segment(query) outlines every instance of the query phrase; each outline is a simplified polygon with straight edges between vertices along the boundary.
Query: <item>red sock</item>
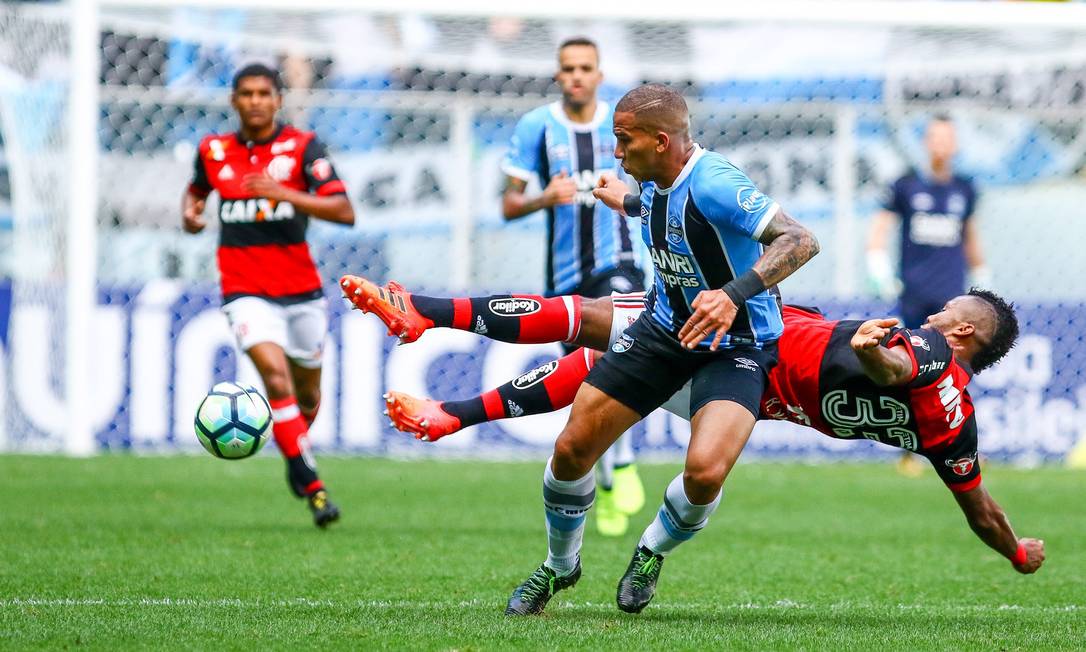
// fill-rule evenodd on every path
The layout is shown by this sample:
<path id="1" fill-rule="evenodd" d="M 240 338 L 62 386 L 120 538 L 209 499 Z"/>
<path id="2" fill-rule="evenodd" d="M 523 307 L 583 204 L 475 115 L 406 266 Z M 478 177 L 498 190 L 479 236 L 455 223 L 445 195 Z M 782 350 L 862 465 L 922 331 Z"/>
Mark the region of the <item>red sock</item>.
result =
<path id="1" fill-rule="evenodd" d="M 540 343 L 573 341 L 579 334 L 581 326 L 581 298 L 576 296 L 547 298 L 536 295 L 496 295 L 487 297 L 443 299 L 412 295 L 412 303 L 418 311 L 437 325 L 469 331 L 496 340 L 514 343 Z"/>
<path id="2" fill-rule="evenodd" d="M 290 396 L 282 399 L 274 399 L 269 401 L 272 410 L 273 422 L 273 434 L 277 444 L 284 457 L 289 459 L 300 456 L 302 452 L 300 440 L 306 436 L 308 429 L 306 422 L 294 397 Z"/>
<path id="3" fill-rule="evenodd" d="M 572 403 L 578 389 L 594 363 L 593 351 L 581 348 L 566 356 L 544 364 L 499 387 L 467 400 L 443 402 L 441 408 L 459 418 L 463 427 L 494 420 L 538 414 L 555 411 Z"/>

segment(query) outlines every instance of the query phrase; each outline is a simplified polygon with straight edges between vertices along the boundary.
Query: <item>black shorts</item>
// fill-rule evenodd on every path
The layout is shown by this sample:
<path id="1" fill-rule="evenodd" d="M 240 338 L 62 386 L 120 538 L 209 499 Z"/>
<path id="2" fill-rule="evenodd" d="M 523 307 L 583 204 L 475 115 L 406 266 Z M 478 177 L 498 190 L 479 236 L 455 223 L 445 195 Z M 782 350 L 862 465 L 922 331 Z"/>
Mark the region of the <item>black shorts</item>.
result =
<path id="1" fill-rule="evenodd" d="M 653 322 L 647 311 L 641 315 L 591 370 L 585 381 L 644 417 L 662 405 L 690 379 L 691 383 L 690 414 L 694 415 L 704 405 L 715 400 L 727 400 L 741 404 L 757 417 L 769 370 L 776 364 L 776 343 L 769 343 L 761 349 L 749 346 L 741 346 L 715 351 L 685 349 L 675 338 Z"/>
<path id="2" fill-rule="evenodd" d="M 607 297 L 616 292 L 622 294 L 644 291 L 644 273 L 634 265 L 625 263 L 613 269 L 591 277 L 581 284 L 565 294 L 593 298 Z M 573 343 L 562 343 L 563 350 L 568 354 L 580 347 Z"/>

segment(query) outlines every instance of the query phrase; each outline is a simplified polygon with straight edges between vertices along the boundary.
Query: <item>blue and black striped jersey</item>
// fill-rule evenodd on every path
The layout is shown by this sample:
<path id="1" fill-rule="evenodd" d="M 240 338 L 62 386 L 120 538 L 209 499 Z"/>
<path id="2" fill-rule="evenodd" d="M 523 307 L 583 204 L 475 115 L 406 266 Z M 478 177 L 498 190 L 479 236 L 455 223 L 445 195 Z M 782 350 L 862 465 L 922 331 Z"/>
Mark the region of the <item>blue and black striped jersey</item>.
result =
<path id="1" fill-rule="evenodd" d="M 655 322 L 676 335 L 694 311 L 690 305 L 701 291 L 721 288 L 729 281 L 749 271 L 764 251 L 758 239 L 779 209 L 778 205 L 758 190 L 745 174 L 720 155 L 695 146 L 695 151 L 671 187 L 663 189 L 650 182 L 643 184 L 641 190 L 643 238 L 649 246 L 655 269 L 653 286 L 647 298 L 647 308 Z M 751 345 L 759 346 L 777 339 L 783 331 L 782 316 L 775 297 L 767 290 L 750 299 L 742 306 L 729 332 L 722 341 L 721 346 Z M 698 347 L 707 348 L 713 339 L 708 336 Z"/>
<path id="2" fill-rule="evenodd" d="M 623 177 L 623 172 L 614 158 L 613 109 L 608 103 L 600 101 L 593 122 L 583 124 L 571 122 L 565 114 L 559 101 L 540 107 L 523 116 L 516 126 L 509 150 L 502 163 L 502 171 L 507 175 L 526 181 L 536 178 L 544 188 L 553 177 L 564 171 L 577 183 L 578 192 L 573 203 L 551 207 L 546 211 L 548 239 L 546 293 L 551 296 L 568 293 L 595 276 L 613 270 L 624 262 L 636 261 L 627 218 L 595 200 L 591 192 L 602 172 L 609 171 Z"/>

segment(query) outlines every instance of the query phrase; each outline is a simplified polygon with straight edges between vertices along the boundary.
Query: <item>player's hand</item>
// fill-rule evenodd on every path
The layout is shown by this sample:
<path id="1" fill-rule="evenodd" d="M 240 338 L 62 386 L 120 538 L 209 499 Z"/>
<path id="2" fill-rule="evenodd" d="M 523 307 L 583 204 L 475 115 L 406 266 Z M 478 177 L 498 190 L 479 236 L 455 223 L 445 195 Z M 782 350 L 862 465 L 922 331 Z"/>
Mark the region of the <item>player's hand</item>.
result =
<path id="1" fill-rule="evenodd" d="M 251 194 L 256 196 L 274 200 L 281 200 L 286 199 L 285 191 L 288 189 L 265 172 L 262 173 L 252 173 L 248 174 L 243 178 L 242 183 L 243 188 Z"/>
<path id="2" fill-rule="evenodd" d="M 883 318 L 866 321 L 862 324 L 853 336 L 850 343 L 853 350 L 858 352 L 877 347 L 885 336 L 889 334 L 891 329 L 899 323 L 899 320 L 892 318 Z"/>
<path id="3" fill-rule="evenodd" d="M 610 208 L 624 215 L 625 213 L 623 203 L 626 195 L 630 193 L 630 189 L 628 185 L 622 181 L 613 173 L 605 172 L 600 175 L 596 188 L 592 192 L 593 196 L 598 200 L 602 202 Z"/>
<path id="4" fill-rule="evenodd" d="M 206 199 L 194 199 L 190 198 L 186 203 L 183 212 L 183 229 L 188 233 L 194 234 L 202 231 L 206 226 L 206 222 L 202 217 L 206 204 Z"/>
<path id="5" fill-rule="evenodd" d="M 710 345 L 710 350 L 716 351 L 720 342 L 731 326 L 738 312 L 738 307 L 723 290 L 709 290 L 700 292 L 691 305 L 695 310 L 679 332 L 679 338 L 685 348 L 693 349 L 706 337 L 715 331 L 715 335 Z"/>
<path id="6" fill-rule="evenodd" d="M 1026 549 L 1027 559 L 1025 563 L 1021 565 L 1014 565 L 1015 570 L 1023 574 L 1031 574 L 1037 571 L 1041 566 L 1045 559 L 1044 540 L 1029 538 L 1021 538 L 1017 542 Z"/>
<path id="7" fill-rule="evenodd" d="M 562 204 L 568 204 L 572 203 L 577 192 L 577 186 L 575 181 L 569 176 L 565 170 L 561 170 L 559 174 L 552 177 L 550 181 L 543 192 L 543 199 L 545 206 L 552 206 Z"/>

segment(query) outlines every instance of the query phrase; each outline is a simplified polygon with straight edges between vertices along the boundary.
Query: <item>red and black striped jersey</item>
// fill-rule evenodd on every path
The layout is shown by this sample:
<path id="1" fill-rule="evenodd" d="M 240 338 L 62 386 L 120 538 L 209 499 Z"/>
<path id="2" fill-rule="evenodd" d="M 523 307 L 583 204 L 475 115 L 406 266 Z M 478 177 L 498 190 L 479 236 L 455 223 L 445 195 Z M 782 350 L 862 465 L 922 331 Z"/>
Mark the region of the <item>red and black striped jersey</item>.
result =
<path id="1" fill-rule="evenodd" d="M 265 141 L 245 141 L 239 133 L 207 136 L 200 142 L 189 191 L 196 196 L 205 197 L 214 189 L 220 196 L 219 216 L 222 226 L 217 256 L 224 302 L 243 296 L 259 296 L 281 303 L 291 303 L 320 297 L 322 284 L 305 239 L 309 216 L 288 202 L 254 196 L 244 189 L 242 182 L 246 175 L 265 172 L 278 182 L 292 189 L 324 195 L 345 194 L 345 188 L 330 161 L 324 147 L 312 132 L 298 130 L 290 125 L 280 125 L 272 137 Z"/>
<path id="2" fill-rule="evenodd" d="M 973 372 L 954 358 L 952 349 L 942 334 L 930 329 L 894 329 L 881 345 L 904 348 L 913 362 L 912 380 L 903 386 L 878 386 L 867 377 L 849 343 L 862 322 L 853 320 L 829 321 L 817 313 L 786 305 L 783 311 L 784 333 L 778 342 L 780 363 L 770 372 L 768 387 L 762 401 L 763 416 L 808 425 L 831 437 L 846 439 L 868 439 L 913 451 L 928 458 L 943 481 L 955 492 L 969 491 L 980 483 L 980 468 L 977 458 L 977 431 L 973 403 L 966 388 Z"/>

